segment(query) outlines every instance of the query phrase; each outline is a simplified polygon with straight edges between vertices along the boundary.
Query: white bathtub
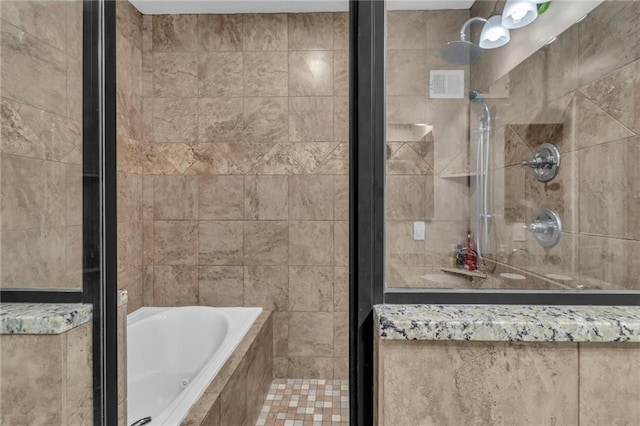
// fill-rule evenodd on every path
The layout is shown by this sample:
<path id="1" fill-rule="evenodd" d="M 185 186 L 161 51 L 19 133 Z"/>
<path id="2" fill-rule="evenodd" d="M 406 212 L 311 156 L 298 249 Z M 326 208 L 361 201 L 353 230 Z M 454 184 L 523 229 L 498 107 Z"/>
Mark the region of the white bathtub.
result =
<path id="1" fill-rule="evenodd" d="M 127 426 L 149 415 L 152 419 L 151 425 L 178 425 L 197 401 L 238 345 L 262 311 L 262 308 L 217 308 L 196 306 L 192 307 L 162 308 L 148 307 L 139 309 L 128 315 L 127 342 Z"/>

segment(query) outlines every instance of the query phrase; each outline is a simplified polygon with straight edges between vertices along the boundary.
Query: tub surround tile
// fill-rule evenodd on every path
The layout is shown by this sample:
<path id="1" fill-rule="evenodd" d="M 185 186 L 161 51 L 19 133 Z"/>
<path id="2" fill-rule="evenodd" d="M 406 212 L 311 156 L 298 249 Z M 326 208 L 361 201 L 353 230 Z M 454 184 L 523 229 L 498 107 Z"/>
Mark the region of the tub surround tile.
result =
<path id="1" fill-rule="evenodd" d="M 244 211 L 245 219 L 252 220 L 288 220 L 288 193 L 289 177 L 285 176 L 254 176 L 248 175 L 244 177 Z"/>
<path id="2" fill-rule="evenodd" d="M 195 54 L 189 53 L 177 53 L 153 52 L 153 94 L 157 97 L 198 97 L 198 58 Z"/>
<path id="3" fill-rule="evenodd" d="M 288 85 L 287 78 L 289 71 L 286 52 L 246 52 L 243 54 L 244 76 L 244 96 L 251 97 L 282 96 L 287 96 Z"/>
<path id="4" fill-rule="evenodd" d="M 243 15 L 234 14 L 230 15 L 218 14 L 220 15 L 210 15 L 204 14 L 197 16 L 198 32 L 198 46 L 200 50 L 207 51 L 242 51 L 243 43 L 243 35 L 242 31 Z"/>
<path id="5" fill-rule="evenodd" d="M 333 357 L 333 313 L 329 312 L 289 312 L 289 355 L 293 357 Z"/>
<path id="6" fill-rule="evenodd" d="M 260 97 L 256 98 L 244 98 L 243 103 L 243 117 L 242 140 L 245 142 L 263 143 L 280 142 L 286 142 L 288 129 L 288 102 L 286 97 Z"/>
<path id="7" fill-rule="evenodd" d="M 18 303 L 2 303 L 0 306 L 0 334 L 60 334 L 86 323 L 92 319 L 92 305 L 78 304 L 52 304 L 44 303 L 40 304 Z"/>
<path id="8" fill-rule="evenodd" d="M 640 309 L 636 307 L 604 306 L 539 306 L 517 305 L 506 306 L 494 305 L 378 305 L 374 308 L 377 333 L 382 340 L 443 340 L 466 341 L 511 341 L 534 342 L 640 342 Z"/>
<path id="9" fill-rule="evenodd" d="M 333 26 L 334 14 L 330 13 L 302 13 L 298 14 L 288 14 L 289 50 L 332 50 L 334 43 L 333 36 L 334 30 Z"/>
<path id="10" fill-rule="evenodd" d="M 334 71 L 334 55 L 332 51 L 302 51 L 300 52 L 290 52 L 288 57 L 289 63 L 289 96 L 331 96 L 334 91 L 333 75 Z"/>
<path id="11" fill-rule="evenodd" d="M 244 306 L 244 272 L 242 266 L 200 266 L 199 270 L 198 287 L 199 305 L 206 306 L 218 306 L 222 307 L 233 306 Z"/>
<path id="12" fill-rule="evenodd" d="M 276 311 L 287 311 L 289 308 L 288 279 L 288 267 L 284 266 L 245 266 L 244 279 L 245 306 L 259 306 Z"/>
<path id="13" fill-rule="evenodd" d="M 286 51 L 288 48 L 288 33 L 287 14 L 244 14 L 243 19 L 242 31 L 243 37 L 243 51 Z"/>
<path id="14" fill-rule="evenodd" d="M 213 53 L 201 53 L 198 57 L 199 96 L 204 97 L 239 97 L 243 96 L 243 54 L 239 52 L 217 52 Z"/>
<path id="15" fill-rule="evenodd" d="M 197 46 L 197 30 L 198 28 L 196 15 L 155 15 L 152 21 L 152 34 L 153 50 L 160 52 L 164 51 L 173 52 L 178 51 L 182 52 L 195 50 Z"/>

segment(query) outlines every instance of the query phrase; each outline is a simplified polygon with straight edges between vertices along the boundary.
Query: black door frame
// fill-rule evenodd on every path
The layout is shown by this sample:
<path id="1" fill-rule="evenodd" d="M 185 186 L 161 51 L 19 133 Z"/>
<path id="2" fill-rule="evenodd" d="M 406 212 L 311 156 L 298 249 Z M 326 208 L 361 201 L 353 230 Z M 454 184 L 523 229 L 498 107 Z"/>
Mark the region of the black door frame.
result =
<path id="1" fill-rule="evenodd" d="M 116 216 L 116 111 L 115 88 L 116 79 L 115 50 L 116 0 L 83 0 L 83 54 L 82 95 L 83 99 L 82 136 L 83 145 L 82 181 L 83 255 L 82 288 L 57 290 L 21 289 L 0 289 L 0 301 L 17 303 L 79 303 L 92 304 L 93 313 L 92 330 L 94 425 L 106 425 L 117 424 L 118 415 L 117 374 L 117 266 L 116 249 L 117 239 Z"/>

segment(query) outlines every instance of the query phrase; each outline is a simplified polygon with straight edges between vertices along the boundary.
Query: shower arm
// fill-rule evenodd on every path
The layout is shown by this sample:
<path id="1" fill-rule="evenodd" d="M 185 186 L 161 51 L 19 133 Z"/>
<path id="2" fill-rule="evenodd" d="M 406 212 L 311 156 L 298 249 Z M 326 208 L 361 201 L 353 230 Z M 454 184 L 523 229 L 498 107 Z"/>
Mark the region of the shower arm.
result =
<path id="1" fill-rule="evenodd" d="M 470 41 L 468 40 L 467 39 L 467 32 L 469 32 L 470 26 L 475 23 L 481 23 L 485 24 L 488 22 L 487 19 L 480 17 L 475 17 L 468 19 L 462 26 L 460 32 L 460 40 L 463 41 Z"/>

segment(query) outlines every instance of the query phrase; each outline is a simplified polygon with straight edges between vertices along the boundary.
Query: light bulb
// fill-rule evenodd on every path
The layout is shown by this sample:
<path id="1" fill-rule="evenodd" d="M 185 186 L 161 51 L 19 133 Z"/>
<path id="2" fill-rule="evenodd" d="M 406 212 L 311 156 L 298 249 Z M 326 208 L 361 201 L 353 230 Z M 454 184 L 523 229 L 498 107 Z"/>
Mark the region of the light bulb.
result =
<path id="1" fill-rule="evenodd" d="M 498 40 L 501 36 L 501 33 L 500 29 L 494 28 L 493 28 L 489 30 L 486 36 L 488 40 L 494 42 Z"/>
<path id="2" fill-rule="evenodd" d="M 518 21 L 525 17 L 527 13 L 527 9 L 521 4 L 522 5 L 517 5 L 517 6 L 513 11 L 511 15 L 514 21 Z"/>

